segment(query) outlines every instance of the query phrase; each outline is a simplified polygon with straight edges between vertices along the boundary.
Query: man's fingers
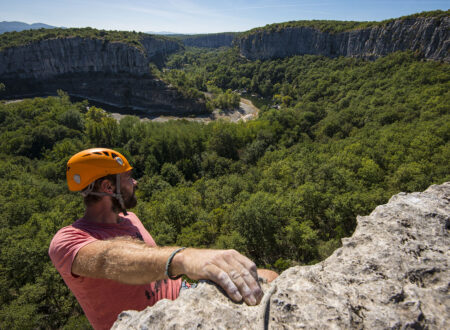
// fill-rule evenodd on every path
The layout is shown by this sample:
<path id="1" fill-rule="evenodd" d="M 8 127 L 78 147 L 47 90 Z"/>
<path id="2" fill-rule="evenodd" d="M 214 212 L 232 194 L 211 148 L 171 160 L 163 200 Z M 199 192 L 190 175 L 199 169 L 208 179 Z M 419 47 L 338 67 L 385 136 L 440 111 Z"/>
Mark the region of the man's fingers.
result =
<path id="1" fill-rule="evenodd" d="M 236 251 L 235 251 L 238 255 L 238 260 L 250 273 L 257 282 L 258 277 L 256 264 L 248 258 L 241 254 L 240 254 Z"/>
<path id="2" fill-rule="evenodd" d="M 193 279 L 208 279 L 213 281 L 223 288 L 232 300 L 239 302 L 243 299 L 249 305 L 255 305 L 261 302 L 263 293 L 259 284 L 256 265 L 249 259 L 234 250 L 205 250 L 187 249 L 183 261 L 184 269 L 184 273 Z"/>
<path id="3" fill-rule="evenodd" d="M 249 269 L 244 266 L 239 258 L 230 258 L 227 260 L 232 268 L 232 271 L 230 271 L 230 275 L 232 279 L 236 284 L 240 288 L 244 288 L 240 291 L 244 298 L 245 302 L 249 305 L 255 305 L 259 303 L 263 297 L 263 293 L 257 279 L 251 272 L 254 269 Z M 252 261 L 251 264 L 254 265 Z"/>
<path id="4" fill-rule="evenodd" d="M 223 288 L 226 292 L 230 298 L 237 302 L 242 301 L 242 296 L 234 282 L 231 279 L 227 272 L 226 272 L 220 268 L 213 264 L 207 266 L 208 269 L 206 270 L 209 274 L 210 279 Z"/>
<path id="5" fill-rule="evenodd" d="M 223 252 L 223 259 L 217 265 L 225 271 L 226 271 L 232 280 L 238 288 L 240 293 L 243 297 L 245 302 L 249 305 L 255 305 L 259 303 L 262 297 L 262 291 L 257 280 L 251 273 L 253 262 L 247 263 L 249 269 L 247 269 L 245 264 L 247 258 L 243 256 L 234 250 L 228 250 Z"/>
<path id="6" fill-rule="evenodd" d="M 229 275 L 234 283 L 237 287 L 244 300 L 247 305 L 252 305 L 250 306 L 256 305 L 257 301 L 255 296 L 250 288 L 247 283 L 244 276 L 243 277 L 242 273 L 233 269 L 233 270 L 230 271 Z M 252 276 L 248 273 L 247 271 L 248 276 Z"/>

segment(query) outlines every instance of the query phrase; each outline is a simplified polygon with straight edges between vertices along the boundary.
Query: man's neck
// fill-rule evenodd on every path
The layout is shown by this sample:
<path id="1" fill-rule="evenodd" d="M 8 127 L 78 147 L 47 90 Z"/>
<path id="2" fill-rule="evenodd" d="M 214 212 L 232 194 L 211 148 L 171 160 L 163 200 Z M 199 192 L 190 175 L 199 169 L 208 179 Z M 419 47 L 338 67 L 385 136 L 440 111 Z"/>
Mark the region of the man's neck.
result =
<path id="1" fill-rule="evenodd" d="M 91 222 L 100 223 L 116 224 L 120 222 L 120 218 L 118 214 L 112 210 L 111 205 L 102 205 L 105 204 L 100 202 L 86 208 L 85 214 L 84 215 L 84 219 Z"/>

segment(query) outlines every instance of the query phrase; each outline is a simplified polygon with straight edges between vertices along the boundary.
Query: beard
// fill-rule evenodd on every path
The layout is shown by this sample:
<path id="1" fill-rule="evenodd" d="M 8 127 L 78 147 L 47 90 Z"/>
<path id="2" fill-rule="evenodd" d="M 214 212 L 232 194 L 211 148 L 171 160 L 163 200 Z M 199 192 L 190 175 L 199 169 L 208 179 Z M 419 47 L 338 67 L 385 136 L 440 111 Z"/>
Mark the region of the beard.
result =
<path id="1" fill-rule="evenodd" d="M 135 189 L 133 189 L 133 191 L 131 195 L 129 196 L 123 196 L 124 200 L 124 205 L 126 209 L 132 208 L 136 206 L 137 204 L 137 199 L 135 195 Z"/>
<path id="2" fill-rule="evenodd" d="M 130 193 L 127 191 L 122 191 L 122 196 L 124 204 L 125 209 L 129 209 L 135 207 L 137 204 L 137 199 L 135 195 L 135 189 L 132 189 L 134 190 Z M 112 210 L 116 213 L 122 212 L 123 210 L 117 198 L 111 197 L 112 201 Z"/>

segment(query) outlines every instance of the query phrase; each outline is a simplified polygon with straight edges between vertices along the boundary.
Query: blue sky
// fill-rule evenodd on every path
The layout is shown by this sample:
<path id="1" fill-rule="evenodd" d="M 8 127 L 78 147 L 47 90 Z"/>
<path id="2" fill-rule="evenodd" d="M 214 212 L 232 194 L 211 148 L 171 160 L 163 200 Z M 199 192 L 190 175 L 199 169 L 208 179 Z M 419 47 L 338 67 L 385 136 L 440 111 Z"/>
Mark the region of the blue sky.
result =
<path id="1" fill-rule="evenodd" d="M 324 19 L 365 21 L 370 20 L 381 20 L 398 17 L 419 12 L 439 9 L 446 10 L 450 8 L 450 0 L 358 0 L 245 0 L 230 0 L 226 1 L 206 0 L 169 0 L 161 1 L 127 0 L 0 0 L 0 21 L 20 21 L 28 23 L 44 23 L 56 26 L 75 27 L 91 27 L 111 30 L 166 31 L 181 33 L 209 33 L 231 31 L 242 31 L 272 23 L 294 20 Z"/>

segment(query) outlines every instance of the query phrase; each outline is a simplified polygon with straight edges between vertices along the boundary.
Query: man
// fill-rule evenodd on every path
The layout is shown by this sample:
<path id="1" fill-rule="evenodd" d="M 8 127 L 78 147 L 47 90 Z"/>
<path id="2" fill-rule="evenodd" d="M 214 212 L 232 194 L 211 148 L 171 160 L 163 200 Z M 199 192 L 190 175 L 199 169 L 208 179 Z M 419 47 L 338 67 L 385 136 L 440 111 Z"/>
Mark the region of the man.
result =
<path id="1" fill-rule="evenodd" d="M 165 298 L 174 300 L 178 297 L 181 286 L 180 276 L 184 274 L 194 280 L 209 279 L 221 286 L 235 302 L 244 301 L 250 306 L 260 303 L 263 293 L 257 281 L 258 276 L 255 264 L 244 256 L 233 250 L 218 250 L 170 247 L 157 247 L 154 241 L 135 214 L 125 210 L 136 205 L 137 201 L 134 193 L 137 185 L 131 174 L 132 168 L 124 156 L 114 150 L 103 148 L 95 148 L 79 152 L 68 161 L 66 174 L 70 191 L 81 191 L 86 207 L 84 217 L 58 231 L 50 243 L 49 254 L 53 263 L 79 302 L 94 329 L 109 329 L 123 310 L 142 310 Z M 273 280 L 278 274 L 265 270 L 258 270 L 261 276 Z"/>

